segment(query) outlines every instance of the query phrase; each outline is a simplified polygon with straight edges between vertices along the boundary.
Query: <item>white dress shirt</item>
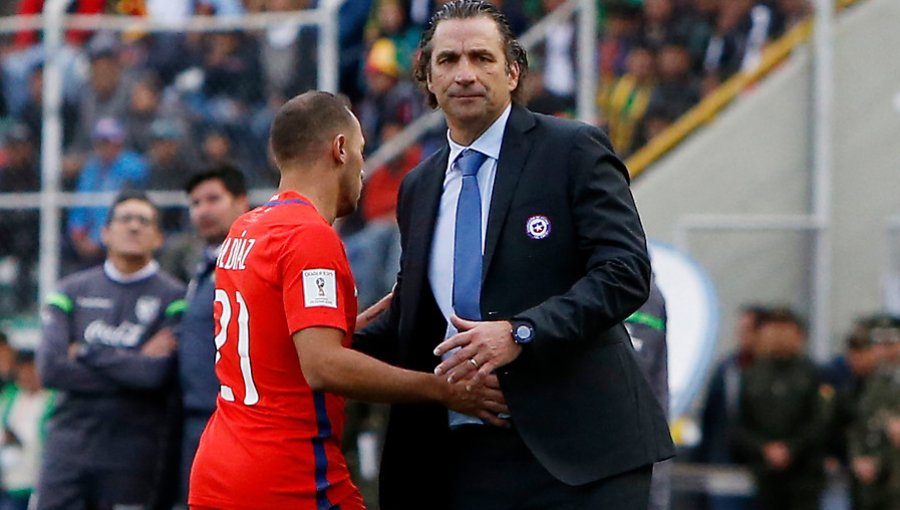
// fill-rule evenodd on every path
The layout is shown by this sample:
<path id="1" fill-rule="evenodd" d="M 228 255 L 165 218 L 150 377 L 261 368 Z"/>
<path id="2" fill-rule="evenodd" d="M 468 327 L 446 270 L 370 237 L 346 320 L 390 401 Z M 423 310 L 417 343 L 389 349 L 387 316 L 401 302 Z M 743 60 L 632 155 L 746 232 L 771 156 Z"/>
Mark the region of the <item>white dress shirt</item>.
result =
<path id="1" fill-rule="evenodd" d="M 509 104 L 499 118 L 477 139 L 467 148 L 452 141 L 448 130 L 447 137 L 450 150 L 431 249 L 428 277 L 434 297 L 441 312 L 448 324 L 445 340 L 458 332 L 450 323 L 450 318 L 453 314 L 453 282 L 454 246 L 457 206 L 462 184 L 462 172 L 455 163 L 456 159 L 463 150 L 468 149 L 476 150 L 488 156 L 478 171 L 477 178 L 482 204 L 481 211 L 482 255 L 484 251 L 485 237 L 494 182 L 505 129 L 511 110 Z"/>

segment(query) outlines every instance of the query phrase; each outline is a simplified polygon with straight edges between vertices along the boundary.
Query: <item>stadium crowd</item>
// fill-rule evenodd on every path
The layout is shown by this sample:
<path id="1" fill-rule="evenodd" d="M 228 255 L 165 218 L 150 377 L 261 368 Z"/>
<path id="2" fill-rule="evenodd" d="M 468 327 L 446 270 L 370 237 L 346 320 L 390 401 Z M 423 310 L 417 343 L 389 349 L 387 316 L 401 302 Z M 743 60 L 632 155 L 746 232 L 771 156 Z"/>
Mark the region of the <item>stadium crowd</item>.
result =
<path id="1" fill-rule="evenodd" d="M 287 98 L 317 85 L 317 28 L 285 22 L 258 31 L 127 33 L 69 31 L 65 48 L 63 120 L 63 189 L 71 191 L 114 191 L 124 186 L 154 190 L 181 190 L 188 175 L 204 164 L 233 161 L 244 171 L 250 189 L 272 188 L 276 178 L 266 150 L 268 127 L 276 110 Z M 602 122 L 620 155 L 627 155 L 670 124 L 733 73 L 756 62 L 762 46 L 808 14 L 807 0 L 605 0 L 598 2 L 600 88 L 597 97 Z M 340 15 L 340 84 L 361 121 L 370 154 L 425 111 L 423 99 L 410 74 L 419 37 L 435 0 L 357 0 L 344 3 Z M 42 120 L 43 60 L 39 33 L 23 31 L 1 37 L 0 103 L 3 131 L 0 153 L 0 192 L 39 191 Z M 370 175 L 360 214 L 341 225 L 358 276 L 372 291 L 361 303 L 372 303 L 392 278 L 396 260 L 393 206 L 401 177 L 442 140 L 438 131 Z M 569 20 L 550 27 L 545 40 L 532 51 L 529 109 L 542 113 L 572 117 L 576 95 L 575 22 Z M 72 3 L 72 13 L 115 13 L 178 19 L 192 14 L 229 16 L 255 12 L 278 12 L 316 7 L 315 0 L 80 1 Z M 13 299 L 18 310 L 35 310 L 34 263 L 37 251 L 37 213 L 33 210 L 0 211 L 0 256 L 10 256 L 19 263 Z M 68 211 L 63 238 L 63 275 L 102 261 L 99 233 L 105 212 L 102 208 L 78 208 Z M 496 1 L 519 33 L 564 2 L 557 0 Z M 164 228 L 169 235 L 188 229 L 183 209 L 175 208 L 165 213 Z M 21 0 L 14 15 L 39 13 L 43 1 Z"/>
<path id="2" fill-rule="evenodd" d="M 251 189 L 272 188 L 277 181 L 265 147 L 273 115 L 288 97 L 316 86 L 317 29 L 286 23 L 260 30 L 213 33 L 68 33 L 63 106 L 63 187 L 68 191 L 184 190 L 189 178 L 202 169 L 234 163 Z M 895 318 L 877 316 L 862 320 L 847 339 L 846 353 L 827 367 L 815 367 L 805 356 L 803 321 L 789 309 L 755 306 L 743 309 L 735 354 L 726 358 L 713 374 L 702 418 L 704 435 L 695 460 L 716 464 L 747 463 L 756 477 L 763 508 L 800 508 L 819 498 L 827 472 L 850 472 L 856 509 L 892 509 L 900 499 L 900 420 L 898 360 L 900 325 Z M 601 0 L 597 100 L 603 124 L 619 154 L 629 155 L 735 73 L 754 64 L 765 44 L 808 15 L 807 0 Z M 427 109 L 411 74 L 419 36 L 435 2 L 430 0 L 355 0 L 345 3 L 340 17 L 341 91 L 352 100 L 371 153 Z M 19 32 L 2 37 L 0 193 L 39 191 L 44 62 L 37 33 Z M 400 258 L 394 214 L 400 180 L 444 137 L 441 130 L 369 175 L 358 214 L 340 226 L 358 284 L 361 309 L 391 289 Z M 31 352 L 15 352 L 0 336 L 0 411 L 5 431 L 0 459 L 6 508 L 23 508 L 38 471 L 42 427 L 53 408 L 57 393 L 39 388 Z M 574 22 L 553 25 L 541 46 L 532 52 L 533 71 L 528 78 L 531 110 L 561 116 L 573 116 L 577 81 Z M 5 315 L 36 310 L 35 262 L 38 255 L 38 217 L 35 209 L 0 209 L 0 257 L 14 259 L 13 292 L 0 301 Z M 86 14 L 107 12 L 177 18 L 192 14 L 223 15 L 315 8 L 315 0 L 230 0 L 105 2 L 80 0 L 71 9 Z M 109 220 L 107 207 L 69 209 L 65 223 L 62 249 L 65 274 L 101 264 L 107 256 L 100 237 Z M 168 240 L 159 258 L 164 268 L 187 283 L 205 252 L 206 240 L 195 238 L 185 208 L 165 208 L 161 223 Z M 497 1 L 516 31 L 521 33 L 563 0 Z M 711 498 L 710 508 L 751 508 L 735 498 Z M 34 14 L 42 7 L 40 0 L 22 0 L 13 14 Z"/>

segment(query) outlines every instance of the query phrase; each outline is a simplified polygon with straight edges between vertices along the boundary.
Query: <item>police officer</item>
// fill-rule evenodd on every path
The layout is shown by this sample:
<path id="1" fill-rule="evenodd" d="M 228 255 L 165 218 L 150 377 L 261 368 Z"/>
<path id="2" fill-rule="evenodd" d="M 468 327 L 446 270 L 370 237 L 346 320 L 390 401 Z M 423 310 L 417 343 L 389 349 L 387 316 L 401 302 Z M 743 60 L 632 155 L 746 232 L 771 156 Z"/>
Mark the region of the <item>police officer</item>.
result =
<path id="1" fill-rule="evenodd" d="M 820 378 L 817 367 L 804 355 L 805 335 L 804 325 L 795 313 L 786 308 L 773 308 L 762 317 L 759 335 L 759 361 L 747 370 L 742 388 L 740 408 L 741 413 L 737 437 L 738 445 L 748 460 L 756 481 L 758 507 L 768 510 L 815 510 L 824 484 L 822 452 L 826 427 L 825 410 L 820 392 Z"/>
<path id="2" fill-rule="evenodd" d="M 887 316 L 878 316 L 871 320 L 870 335 L 878 366 L 867 383 L 858 403 L 856 420 L 851 429 L 848 437 L 854 486 L 854 510 L 886 510 L 896 508 L 896 498 L 891 496 L 892 477 L 896 477 L 892 463 L 895 446 L 890 439 L 892 417 L 897 409 L 900 390 L 900 374 L 898 370 L 898 352 L 900 344 L 900 320 Z"/>
<path id="3" fill-rule="evenodd" d="M 849 465 L 847 435 L 851 426 L 856 420 L 857 407 L 867 381 L 876 368 L 876 349 L 872 345 L 870 331 L 870 321 L 868 317 L 857 321 L 846 340 L 846 353 L 832 362 L 823 372 L 823 378 L 835 389 L 826 450 L 830 464 Z"/>

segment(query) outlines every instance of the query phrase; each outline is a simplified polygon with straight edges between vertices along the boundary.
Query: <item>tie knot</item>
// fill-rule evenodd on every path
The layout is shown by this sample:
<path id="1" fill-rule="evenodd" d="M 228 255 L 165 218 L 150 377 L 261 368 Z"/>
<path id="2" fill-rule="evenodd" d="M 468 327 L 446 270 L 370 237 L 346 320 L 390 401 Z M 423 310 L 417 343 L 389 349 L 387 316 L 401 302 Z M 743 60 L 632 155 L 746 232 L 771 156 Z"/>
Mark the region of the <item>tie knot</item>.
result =
<path id="1" fill-rule="evenodd" d="M 476 150 L 466 149 L 460 155 L 457 159 L 457 162 L 464 177 L 465 176 L 475 176 L 482 165 L 488 156 Z"/>

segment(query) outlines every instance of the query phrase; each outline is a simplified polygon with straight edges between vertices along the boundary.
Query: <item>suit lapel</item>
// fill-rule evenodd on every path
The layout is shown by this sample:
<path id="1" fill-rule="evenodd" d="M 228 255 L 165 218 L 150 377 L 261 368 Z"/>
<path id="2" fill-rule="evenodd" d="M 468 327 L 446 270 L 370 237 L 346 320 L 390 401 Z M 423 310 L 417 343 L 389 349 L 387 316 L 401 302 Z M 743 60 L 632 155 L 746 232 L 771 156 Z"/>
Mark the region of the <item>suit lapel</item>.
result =
<path id="1" fill-rule="evenodd" d="M 490 266 L 517 185 L 532 146 L 527 140 L 526 132 L 534 127 L 535 121 L 533 114 L 521 107 L 513 107 L 504 135 L 492 195 L 486 234 L 482 280 L 484 278 Z"/>
<path id="2" fill-rule="evenodd" d="M 422 181 L 414 190 L 416 194 L 413 201 L 410 223 L 409 237 L 407 245 L 408 253 L 404 256 L 409 262 L 408 282 L 410 295 L 415 297 L 414 306 L 418 306 L 423 288 L 427 281 L 428 264 L 437 216 L 439 208 L 449 151 L 449 147 L 445 146 L 432 160 L 428 166 L 423 168 Z"/>

